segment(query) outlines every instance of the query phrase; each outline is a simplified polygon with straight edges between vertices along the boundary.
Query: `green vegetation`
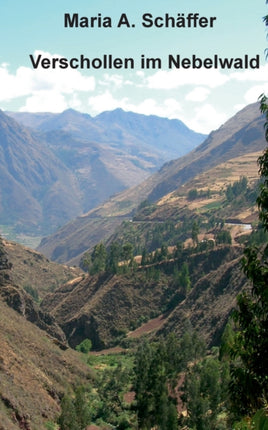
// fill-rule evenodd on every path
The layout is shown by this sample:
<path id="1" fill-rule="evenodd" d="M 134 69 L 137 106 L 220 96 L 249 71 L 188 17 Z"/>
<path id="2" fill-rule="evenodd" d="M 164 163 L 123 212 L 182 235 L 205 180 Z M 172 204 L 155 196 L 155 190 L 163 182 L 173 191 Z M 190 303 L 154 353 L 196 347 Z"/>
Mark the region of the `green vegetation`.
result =
<path id="1" fill-rule="evenodd" d="M 58 421 L 60 425 L 61 430 L 84 430 L 86 426 L 92 423 L 110 428 L 129 429 L 136 428 L 136 415 L 129 401 L 125 400 L 125 395 L 130 392 L 133 378 L 133 358 L 131 354 L 113 354 L 105 356 L 96 356 L 90 355 L 88 358 L 89 365 L 95 369 L 96 373 L 95 380 L 92 385 L 84 387 L 80 386 L 76 388 L 73 394 L 65 395 L 61 402 L 61 407 L 62 411 Z"/>
<path id="2" fill-rule="evenodd" d="M 190 201 L 200 198 L 210 198 L 211 196 L 211 191 L 210 189 L 206 190 L 201 190 L 198 192 L 199 191 L 195 188 L 189 191 L 187 195 L 187 199 Z"/>
<path id="3" fill-rule="evenodd" d="M 268 224 L 268 149 L 259 160 L 261 180 L 258 202 L 261 225 L 249 240 L 250 246 L 245 250 L 243 262 L 244 271 L 251 284 L 251 290 L 240 294 L 237 300 L 237 307 L 230 323 L 226 326 L 219 355 L 217 347 L 207 352 L 201 337 L 189 327 L 180 337 L 173 333 L 165 338 L 141 340 L 136 350 L 131 350 L 133 363 L 127 366 L 120 363 L 111 365 L 99 374 L 93 389 L 85 391 L 86 406 L 92 423 L 109 424 L 119 429 L 166 430 L 185 428 L 192 430 L 228 430 L 232 428 L 238 430 L 255 430 L 267 427 L 267 415 L 265 411 L 268 401 L 267 351 L 268 311 L 267 291 L 268 279 L 268 248 L 267 244 Z M 212 213 L 198 216 L 177 221 L 151 223 L 149 227 L 140 223 L 139 228 L 144 229 L 142 241 L 137 242 L 137 225 L 125 223 L 124 229 L 129 233 L 112 242 L 106 247 L 100 244 L 95 247 L 90 258 L 89 270 L 106 271 L 110 273 L 122 273 L 139 271 L 139 279 L 145 283 L 162 281 L 163 274 L 167 283 L 167 294 L 162 311 L 171 310 L 190 293 L 191 286 L 199 279 L 194 269 L 199 261 L 206 256 L 207 270 L 216 270 L 231 243 L 230 231 L 224 229 L 224 220 Z M 246 178 L 242 178 L 226 189 L 225 205 L 236 204 L 254 194 L 248 188 Z M 213 229 L 216 245 L 228 245 L 216 248 L 214 259 L 210 258 L 214 251 L 210 251 L 214 245 L 212 241 L 199 241 L 200 230 Z M 75 396 L 69 403 L 68 412 L 73 411 L 75 423 L 78 419 Z M 135 398 L 129 404 L 125 400 L 126 393 L 135 391 Z M 134 254 L 139 249 L 141 257 L 140 265 L 134 264 Z M 185 248 L 183 242 L 186 237 L 192 239 L 193 245 Z M 187 414 L 177 414 L 178 402 Z M 140 324 L 147 320 L 147 314 L 140 317 Z M 89 364 L 94 365 L 95 358 L 90 358 Z M 146 204 L 141 210 L 149 210 Z M 172 243 L 172 249 L 167 248 Z"/>
<path id="4" fill-rule="evenodd" d="M 230 388 L 232 409 L 234 416 L 238 419 L 247 416 L 252 418 L 253 414 L 266 407 L 268 402 L 268 377 L 267 373 L 268 365 L 268 297 L 267 293 L 268 279 L 268 244 L 259 247 L 253 246 L 247 248 L 244 254 L 243 265 L 244 271 L 251 284 L 251 292 L 244 292 L 238 296 L 238 306 L 234 314 L 234 320 L 236 324 L 236 330 L 233 342 L 230 348 L 230 355 L 232 359 L 230 368 L 231 378 Z M 257 201 L 259 209 L 259 218 L 262 224 L 264 231 L 268 232 L 268 148 L 259 159 L 260 172 L 262 181 L 259 195 Z M 267 99 L 264 95 L 261 100 L 261 108 L 267 119 L 265 126 L 266 139 L 268 143 L 268 110 Z M 266 418 L 266 425 L 268 425 L 268 418 Z"/>
<path id="5" fill-rule="evenodd" d="M 228 383 L 229 379 L 228 368 L 228 364 L 218 360 L 217 356 L 208 356 L 199 361 L 189 368 L 187 372 L 183 389 L 184 390 L 183 399 L 187 407 L 188 415 L 185 421 L 189 427 L 197 430 L 218 429 L 227 429 L 226 410 L 226 399 L 228 399 Z"/>
<path id="6" fill-rule="evenodd" d="M 176 390 L 177 380 L 180 373 L 187 370 L 188 363 L 192 360 L 198 360 L 205 353 L 205 345 L 201 337 L 188 326 L 180 339 L 173 333 L 168 336 L 166 340 L 162 338 L 157 341 L 140 340 L 135 348 L 126 353 L 107 355 L 103 356 L 89 355 L 88 360 L 89 366 L 95 369 L 96 375 L 92 385 L 84 387 L 78 386 L 73 393 L 66 394 L 61 401 L 61 407 L 62 411 L 58 421 L 62 430 L 82 430 L 88 425 L 93 423 L 101 426 L 127 430 L 136 429 L 150 429 L 154 426 L 162 430 L 178 430 L 178 418 L 176 406 L 178 399 Z"/>
<path id="7" fill-rule="evenodd" d="M 30 285 L 26 285 L 25 284 L 24 289 L 27 293 L 31 295 L 31 296 L 37 304 L 39 301 L 39 296 L 38 292 L 35 288 Z"/>
<path id="8" fill-rule="evenodd" d="M 89 354 L 87 353 L 91 350 L 92 346 L 92 343 L 90 339 L 84 339 L 80 344 L 76 346 L 76 350 L 85 354 Z"/>
<path id="9" fill-rule="evenodd" d="M 133 252 L 133 248 L 132 244 L 128 243 L 124 243 L 123 245 L 116 241 L 114 241 L 107 249 L 103 243 L 95 245 L 92 254 L 86 253 L 81 262 L 81 267 L 86 270 L 88 270 L 91 275 L 98 273 L 105 272 L 113 274 L 122 272 L 127 273 L 127 268 L 134 267 Z"/>
<path id="10" fill-rule="evenodd" d="M 228 202 L 229 202 L 238 197 L 246 193 L 247 189 L 248 182 L 247 178 L 243 176 L 244 177 L 241 177 L 239 181 L 234 182 L 233 185 L 228 185 L 227 189 L 226 190 L 226 197 Z"/>
<path id="11" fill-rule="evenodd" d="M 219 244 L 231 244 L 232 242 L 232 240 L 230 232 L 227 230 L 222 230 L 218 232 L 217 231 L 216 238 L 216 243 Z"/>

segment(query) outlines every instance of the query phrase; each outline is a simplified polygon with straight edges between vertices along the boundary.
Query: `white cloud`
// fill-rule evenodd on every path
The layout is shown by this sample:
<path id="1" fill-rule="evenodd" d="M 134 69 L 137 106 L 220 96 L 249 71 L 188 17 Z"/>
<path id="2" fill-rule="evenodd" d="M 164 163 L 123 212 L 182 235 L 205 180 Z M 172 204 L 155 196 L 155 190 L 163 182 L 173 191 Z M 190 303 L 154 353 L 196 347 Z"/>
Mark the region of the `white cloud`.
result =
<path id="1" fill-rule="evenodd" d="M 228 75 L 222 73 L 214 69 L 186 69 L 182 69 L 184 70 L 159 71 L 154 74 L 146 78 L 146 84 L 149 88 L 160 89 L 173 89 L 178 88 L 182 86 L 189 85 L 193 85 L 206 86 L 210 88 L 215 88 L 223 85 L 230 80 L 229 79 Z"/>
<path id="2" fill-rule="evenodd" d="M 212 130 L 219 128 L 228 118 L 228 117 L 225 113 L 217 111 L 213 106 L 209 104 L 204 105 L 195 109 L 194 114 L 190 118 L 182 119 L 187 125 L 187 126 L 196 131 L 203 133 L 208 133 Z"/>
<path id="3" fill-rule="evenodd" d="M 115 109 L 119 107 L 127 111 L 131 111 L 142 114 L 149 115 L 155 115 L 170 118 L 178 118 L 182 111 L 182 108 L 179 102 L 173 98 L 168 98 L 159 103 L 152 98 L 145 98 L 142 102 L 138 103 L 134 103 L 130 101 L 127 97 L 119 99 L 115 98 L 108 90 L 105 93 L 90 97 L 88 103 L 91 108 L 91 112 L 95 114 L 101 113 L 105 110 L 111 110 Z"/>
<path id="4" fill-rule="evenodd" d="M 68 108 L 68 105 L 65 99 L 64 95 L 60 94 L 55 91 L 37 91 L 39 92 L 27 98 L 25 105 L 19 111 L 30 112 L 49 112 L 58 113 Z"/>
<path id="5" fill-rule="evenodd" d="M 246 103 L 242 104 L 243 103 L 234 105 L 234 112 L 237 112 L 241 110 L 245 107 L 246 107 L 247 104 Z"/>
<path id="6" fill-rule="evenodd" d="M 68 69 L 64 70 L 56 69 L 40 69 L 36 70 L 26 67 L 19 67 L 14 74 L 10 73 L 6 64 L 0 65 L 0 101 L 9 101 L 21 97 L 28 97 L 24 105 L 20 110 L 25 110 L 29 108 L 32 111 L 36 110 L 41 111 L 47 110 L 55 112 L 59 111 L 60 107 L 65 108 L 69 106 L 65 97 L 71 98 L 76 105 L 79 104 L 76 97 L 77 93 L 93 91 L 96 85 L 95 78 L 91 76 L 83 76 L 77 69 Z M 60 56 L 41 51 L 35 51 L 35 56 L 40 54 L 47 58 L 60 57 Z"/>
<path id="7" fill-rule="evenodd" d="M 168 98 L 164 100 L 160 103 L 155 100 L 151 98 L 148 98 L 136 106 L 130 104 L 130 110 L 134 110 L 135 112 L 147 115 L 156 115 L 161 117 L 165 117 L 170 119 L 179 117 L 182 111 L 182 108 L 179 102 L 173 98 Z"/>
<path id="8" fill-rule="evenodd" d="M 31 87 L 30 83 L 28 79 L 23 80 L 24 78 L 23 68 L 19 68 L 15 75 L 10 74 L 8 70 L 7 65 L 2 65 L 0 68 L 0 101 L 11 100 L 14 98 L 23 96 L 30 93 Z"/>
<path id="9" fill-rule="evenodd" d="M 15 72 L 11 73 L 9 65 L 3 62 L 0 66 L 0 103 L 3 109 L 9 109 L 12 102 L 20 111 L 43 111 L 60 112 L 70 107 L 95 115 L 104 111 L 119 108 L 147 115 L 156 115 L 169 118 L 178 118 L 195 130 L 206 133 L 218 127 L 236 111 L 241 107 L 249 103 L 255 102 L 262 93 L 268 94 L 268 86 L 267 81 L 268 65 L 263 66 L 258 70 L 231 71 L 225 72 L 213 69 L 179 69 L 166 71 L 160 70 L 152 72 L 137 71 L 125 74 L 122 72 L 97 74 L 97 78 L 86 72 L 81 73 L 78 69 L 34 69 L 30 67 L 19 67 Z M 41 51 L 36 51 L 35 56 L 39 54 L 47 58 L 58 58 L 62 56 Z"/>
<path id="10" fill-rule="evenodd" d="M 263 85 L 257 85 L 252 87 L 248 90 L 246 92 L 244 96 L 244 98 L 247 104 L 252 103 L 257 101 L 260 95 L 264 93 L 267 94 L 268 94 L 268 83 L 267 83 Z"/>
<path id="11" fill-rule="evenodd" d="M 208 88 L 200 87 L 195 87 L 191 92 L 186 95 L 186 100 L 197 102 L 201 102 L 207 99 L 208 95 L 210 94 L 210 90 Z"/>
<path id="12" fill-rule="evenodd" d="M 234 72 L 230 74 L 230 78 L 237 81 L 248 81 L 263 82 L 267 82 L 268 70 L 268 64 L 267 64 L 263 66 L 262 66 L 258 69 L 249 70 L 245 70 L 237 72 Z"/>
<path id="13" fill-rule="evenodd" d="M 110 75 L 106 73 L 105 73 L 103 78 L 100 82 L 100 84 L 106 86 L 110 86 L 111 84 L 118 88 L 123 86 L 124 82 L 124 80 L 122 75 Z"/>
<path id="14" fill-rule="evenodd" d="M 104 111 L 112 110 L 117 108 L 120 107 L 123 109 L 128 110 L 126 109 L 127 103 L 127 98 L 124 98 L 120 100 L 115 99 L 111 93 L 107 90 L 103 93 L 95 96 L 93 96 L 88 99 L 88 103 L 91 108 L 91 112 L 94 114 L 98 114 Z"/>

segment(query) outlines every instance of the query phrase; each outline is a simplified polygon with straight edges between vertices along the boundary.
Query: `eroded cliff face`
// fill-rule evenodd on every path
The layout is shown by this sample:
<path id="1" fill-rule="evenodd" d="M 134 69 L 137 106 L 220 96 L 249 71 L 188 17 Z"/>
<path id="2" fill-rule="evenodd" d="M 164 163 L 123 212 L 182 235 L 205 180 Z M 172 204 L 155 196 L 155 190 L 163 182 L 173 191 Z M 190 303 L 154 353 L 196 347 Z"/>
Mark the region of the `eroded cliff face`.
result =
<path id="1" fill-rule="evenodd" d="M 66 347 L 66 338 L 64 333 L 50 314 L 40 310 L 37 304 L 35 304 L 31 296 L 20 287 L 15 284 L 12 279 L 12 272 L 11 274 L 12 265 L 8 260 L 8 259 L 4 244 L 0 237 L 0 299 L 4 301 L 9 306 L 24 317 L 29 321 L 35 324 L 40 328 L 45 331 L 51 336 L 57 339 L 62 344 L 62 348 Z"/>

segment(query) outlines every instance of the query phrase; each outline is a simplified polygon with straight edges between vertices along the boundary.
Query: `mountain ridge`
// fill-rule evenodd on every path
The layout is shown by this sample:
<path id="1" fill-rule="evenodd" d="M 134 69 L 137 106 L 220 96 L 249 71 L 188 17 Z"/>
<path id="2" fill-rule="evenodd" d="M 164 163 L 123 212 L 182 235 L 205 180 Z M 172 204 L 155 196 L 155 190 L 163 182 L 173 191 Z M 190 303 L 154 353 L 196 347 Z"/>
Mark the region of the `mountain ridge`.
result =
<path id="1" fill-rule="evenodd" d="M 0 224 L 14 227 L 15 231 L 39 235 L 48 234 L 75 217 L 94 208 L 114 194 L 138 183 L 158 168 L 165 157 L 169 159 L 182 151 L 188 151 L 203 139 L 204 135 L 198 134 L 184 127 L 181 134 L 175 132 L 174 123 L 182 127 L 179 121 L 172 122 L 153 116 L 153 123 L 148 123 L 148 117 L 121 111 L 119 124 L 115 124 L 114 115 L 118 117 L 118 113 L 108 113 L 110 119 L 107 124 L 104 118 L 96 120 L 85 114 L 70 109 L 61 114 L 31 114 L 21 113 L 8 115 L 1 111 L 0 116 L 0 171 L 2 187 L 0 198 Z M 130 123 L 129 130 L 123 125 Z M 16 122 L 19 117 L 23 123 Z M 168 145 L 162 142 L 168 139 Z M 167 146 L 172 149 L 168 153 Z M 184 139 L 183 133 L 188 134 Z M 131 116 L 131 121 L 126 120 Z"/>
<path id="2" fill-rule="evenodd" d="M 97 208 L 72 221 L 56 232 L 54 236 L 43 239 L 38 249 L 50 258 L 62 263 L 68 261 L 77 264 L 78 260 L 85 251 L 93 247 L 96 243 L 106 239 L 124 219 L 131 220 L 140 203 L 145 200 L 154 203 L 165 195 L 177 189 L 195 176 L 216 165 L 240 155 L 264 150 L 266 144 L 263 134 L 264 119 L 259 110 L 259 104 L 255 103 L 245 108 L 229 120 L 216 131 L 212 132 L 204 142 L 190 153 L 178 159 L 168 162 L 157 172 L 140 184 L 113 197 Z"/>

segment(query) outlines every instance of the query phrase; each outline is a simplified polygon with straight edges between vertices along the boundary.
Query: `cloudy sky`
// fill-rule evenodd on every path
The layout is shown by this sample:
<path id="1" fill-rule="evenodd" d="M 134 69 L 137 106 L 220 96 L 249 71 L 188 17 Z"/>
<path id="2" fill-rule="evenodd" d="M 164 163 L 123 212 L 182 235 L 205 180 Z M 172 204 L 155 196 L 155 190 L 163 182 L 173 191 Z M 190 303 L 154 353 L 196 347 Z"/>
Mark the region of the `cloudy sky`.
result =
<path id="1" fill-rule="evenodd" d="M 264 50 L 267 46 L 266 33 L 262 18 L 268 11 L 265 0 L 245 0 L 241 2 L 233 0 L 136 0 L 131 2 L 126 0 L 48 0 L 44 1 L 28 0 L 1 0 L 0 7 L 0 109 L 5 110 L 37 112 L 41 111 L 60 112 L 71 107 L 94 116 L 101 112 L 119 107 L 146 115 L 153 114 L 170 118 L 177 118 L 196 131 L 207 133 L 218 127 L 244 106 L 257 100 L 260 94 L 268 92 L 268 66 L 265 62 Z M 93 69 L 33 68 L 30 56 L 50 59 L 55 58 L 78 58 L 83 55 L 91 60 L 98 58 L 102 60 L 104 55 L 111 55 L 115 58 L 133 58 L 134 69 Z M 260 56 L 260 67 L 256 69 L 189 69 L 168 68 L 168 55 L 190 58 L 194 55 L 200 58 L 212 58 L 216 55 L 222 58 L 244 58 L 247 54 L 249 59 Z M 187 28 L 143 27 L 143 14 L 151 14 L 152 18 L 163 17 L 167 14 L 174 17 L 193 14 L 208 18 L 216 17 L 212 28 Z M 64 28 L 64 16 L 67 12 L 70 16 L 77 12 L 80 17 L 99 17 L 100 24 L 87 28 Z M 160 68 L 141 68 L 141 56 L 161 59 Z M 125 13 L 131 26 L 117 27 L 121 15 Z M 106 16 L 110 18 L 112 27 L 105 27 Z"/>

